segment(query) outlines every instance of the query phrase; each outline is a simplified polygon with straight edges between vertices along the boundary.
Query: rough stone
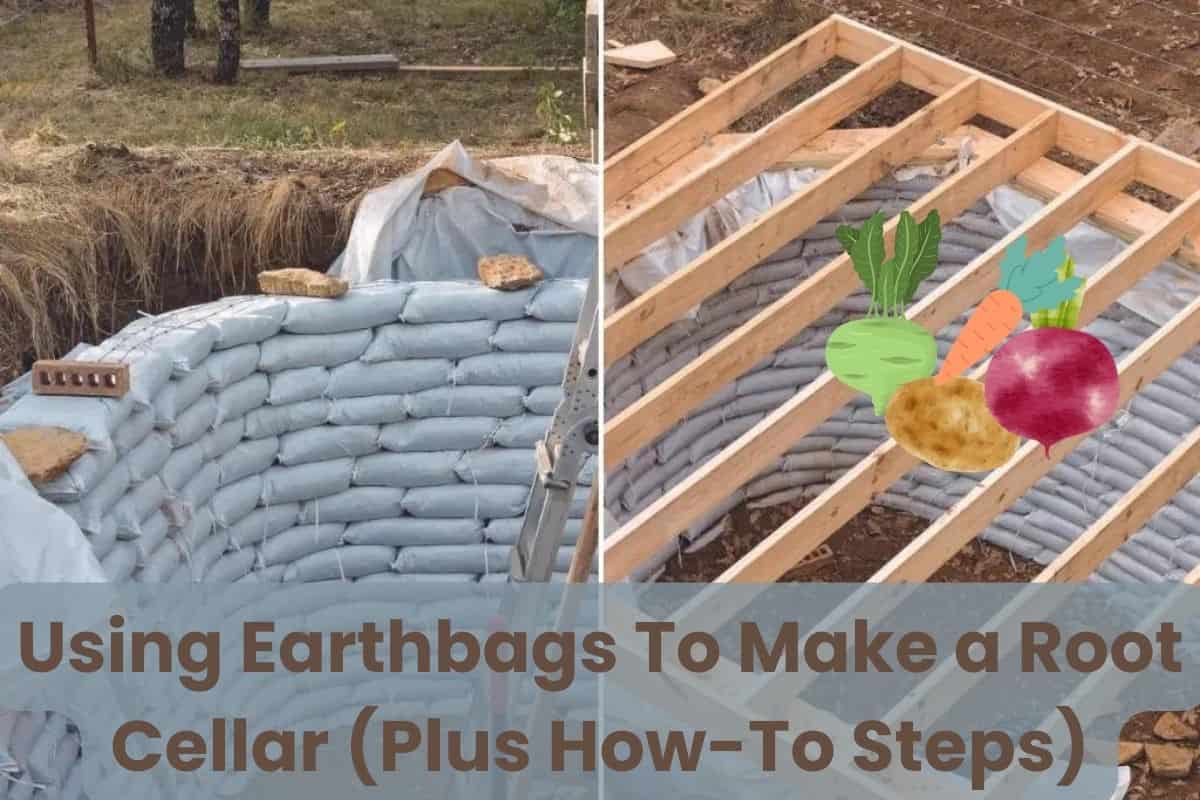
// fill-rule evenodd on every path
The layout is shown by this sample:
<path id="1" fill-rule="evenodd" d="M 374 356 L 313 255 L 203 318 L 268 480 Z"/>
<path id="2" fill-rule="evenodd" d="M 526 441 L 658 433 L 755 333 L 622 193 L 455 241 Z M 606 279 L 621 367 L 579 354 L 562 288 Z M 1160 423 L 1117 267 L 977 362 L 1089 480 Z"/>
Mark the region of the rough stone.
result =
<path id="1" fill-rule="evenodd" d="M 1153 732 L 1160 739 L 1171 742 L 1186 741 L 1200 741 L 1200 732 L 1186 723 L 1176 714 L 1172 712 L 1166 712 L 1156 722 Z"/>
<path id="2" fill-rule="evenodd" d="M 1192 771 L 1196 753 L 1190 749 L 1176 745 L 1166 745 L 1150 744 L 1145 747 L 1151 771 L 1154 775 L 1161 778 L 1178 779 L 1188 777 Z"/>
<path id="3" fill-rule="evenodd" d="M 263 272 L 259 273 L 258 278 L 260 289 L 264 294 L 326 298 L 342 297 L 350 288 L 347 282 L 314 270 L 302 268 L 291 268 Z"/>
<path id="4" fill-rule="evenodd" d="M 79 433 L 56 427 L 26 427 L 3 434 L 1 439 L 33 483 L 44 483 L 60 476 L 80 457 L 87 451 L 88 443 L 86 437 Z"/>
<path id="5" fill-rule="evenodd" d="M 1129 765 L 1141 759 L 1145 754 L 1145 745 L 1139 742 L 1121 741 L 1118 744 L 1118 764 L 1121 766 Z"/>
<path id="6" fill-rule="evenodd" d="M 543 271 L 523 256 L 515 255 L 496 255 L 482 258 L 478 261 L 478 273 L 481 280 L 490 288 L 506 291 L 513 291 L 527 288 L 540 282 L 544 276 Z"/>
<path id="7" fill-rule="evenodd" d="M 704 77 L 699 80 L 698 84 L 698 88 L 701 93 L 706 95 L 720 88 L 723 84 L 723 82 L 715 78 L 709 77 Z"/>

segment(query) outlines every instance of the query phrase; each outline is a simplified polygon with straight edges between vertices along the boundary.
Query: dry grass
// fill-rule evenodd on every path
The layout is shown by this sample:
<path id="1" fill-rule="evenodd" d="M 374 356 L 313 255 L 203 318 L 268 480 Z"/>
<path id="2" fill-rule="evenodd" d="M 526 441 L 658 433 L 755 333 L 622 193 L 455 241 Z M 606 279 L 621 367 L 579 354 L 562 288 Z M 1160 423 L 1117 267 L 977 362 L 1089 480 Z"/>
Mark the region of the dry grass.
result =
<path id="1" fill-rule="evenodd" d="M 186 304 L 254 290 L 258 271 L 291 266 L 326 268 L 344 244 L 358 199 L 338 200 L 292 175 L 249 184 L 225 173 L 172 180 L 153 173 L 85 187 L 66 182 L 51 188 L 39 188 L 41 203 L 24 198 L 20 214 L 0 214 L 0 382 L 16 376 L 32 357 L 54 357 L 79 341 L 96 341 L 122 327 L 139 311 L 153 313 Z M 0 175 L 12 166 L 0 160 Z"/>
<path id="2" fill-rule="evenodd" d="M 211 82 L 216 47 L 212 3 L 196 3 L 202 30 L 187 46 L 188 72 L 181 79 L 163 79 L 154 72 L 149 53 L 147 0 L 113 0 L 97 5 L 100 66 L 95 74 L 88 70 L 78 3 L 28 15 L 0 30 L 0 131 L 15 141 L 44 131 L 51 143 L 122 142 L 130 146 L 181 145 L 293 150 L 321 147 L 371 147 L 406 146 L 459 139 L 472 146 L 542 141 L 546 136 L 535 114 L 538 86 L 549 82 L 565 92 L 564 105 L 576 114 L 580 104 L 580 77 L 573 72 L 452 79 L 413 75 L 389 75 L 244 73 L 233 88 Z M 243 58 L 390 52 L 409 63 L 576 65 L 583 54 L 583 18 L 552 16 L 549 0 L 447 0 L 437 4 L 410 0 L 290 0 L 273 7 L 271 29 L 245 33 Z"/>

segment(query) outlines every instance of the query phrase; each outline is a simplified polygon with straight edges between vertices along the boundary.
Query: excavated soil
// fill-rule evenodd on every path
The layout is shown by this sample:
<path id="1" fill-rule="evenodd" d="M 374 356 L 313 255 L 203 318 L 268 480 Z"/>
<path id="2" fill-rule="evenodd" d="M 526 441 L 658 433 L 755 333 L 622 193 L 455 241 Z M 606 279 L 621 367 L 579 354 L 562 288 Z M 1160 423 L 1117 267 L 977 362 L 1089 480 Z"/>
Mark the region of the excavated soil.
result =
<path id="1" fill-rule="evenodd" d="M 1173 118 L 1200 118 L 1200 7 L 1192 0 L 1118 0 L 1066 3 L 1049 0 L 1013 0 L 991 3 L 917 3 L 906 0 L 731 0 L 702 4 L 681 1 L 609 0 L 606 5 L 606 37 L 629 44 L 658 37 L 680 56 L 675 63 L 646 73 L 610 66 L 606 71 L 606 152 L 612 154 L 702 95 L 697 84 L 704 77 L 726 80 L 836 11 L 948 56 L 1132 133 L 1153 139 Z M 744 127 L 753 128 L 824 83 L 809 77 L 779 101 L 741 121 Z M 868 120 L 845 123 L 862 127 Z"/>
<path id="2" fill-rule="evenodd" d="M 820 564 L 793 569 L 780 579 L 785 582 L 865 582 L 927 527 L 927 521 L 914 515 L 872 505 L 837 531 L 828 542 L 834 557 Z M 742 503 L 730 515 L 725 534 L 693 553 L 685 553 L 671 560 L 661 580 L 667 582 L 711 582 L 804 506 L 799 503 L 752 509 Z M 979 539 L 966 546 L 930 579 L 934 582 L 1027 582 L 1039 572 L 1039 565 Z"/>

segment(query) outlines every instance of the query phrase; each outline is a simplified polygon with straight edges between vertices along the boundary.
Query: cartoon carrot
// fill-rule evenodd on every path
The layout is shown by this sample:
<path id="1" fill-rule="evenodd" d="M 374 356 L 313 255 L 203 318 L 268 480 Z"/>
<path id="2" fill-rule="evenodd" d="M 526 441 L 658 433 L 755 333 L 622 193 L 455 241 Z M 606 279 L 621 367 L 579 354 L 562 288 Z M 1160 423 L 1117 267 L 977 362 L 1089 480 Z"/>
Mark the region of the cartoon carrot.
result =
<path id="1" fill-rule="evenodd" d="M 1019 325 L 1023 315 L 1057 307 L 1061 303 L 1071 300 L 1082 283 L 1081 278 L 1069 277 L 1060 281 L 1060 269 L 1068 260 L 1065 238 L 1060 236 L 1045 249 L 1026 258 L 1027 236 L 1022 236 L 1007 249 L 1001 265 L 1001 278 L 998 289 L 991 292 L 977 307 L 954 342 L 934 382 L 940 385 L 961 375 L 1000 345 Z"/>

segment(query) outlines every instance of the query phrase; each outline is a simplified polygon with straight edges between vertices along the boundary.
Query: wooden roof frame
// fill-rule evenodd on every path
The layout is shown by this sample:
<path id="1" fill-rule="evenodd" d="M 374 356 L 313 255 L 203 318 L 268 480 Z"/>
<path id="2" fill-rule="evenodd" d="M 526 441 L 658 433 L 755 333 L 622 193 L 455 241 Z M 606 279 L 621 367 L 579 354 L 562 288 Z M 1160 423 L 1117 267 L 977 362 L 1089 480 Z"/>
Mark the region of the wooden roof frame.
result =
<path id="1" fill-rule="evenodd" d="M 934 209 L 952 220 L 1000 184 L 1014 183 L 1049 201 L 1041 210 L 909 310 L 908 317 L 936 332 L 983 298 L 994 285 L 1006 246 L 1024 234 L 1037 249 L 1089 217 L 1132 243 L 1090 279 L 1080 320 L 1085 325 L 1167 257 L 1200 265 L 1200 164 L 1031 93 L 840 15 L 833 15 L 611 158 L 606 164 L 605 270 L 609 273 L 736 187 L 776 164 L 896 84 L 905 83 L 933 95 L 933 101 L 891 129 L 868 136 L 824 174 L 613 314 L 605 321 L 605 364 L 609 366 L 886 175 L 965 127 L 976 143 L 976 159 L 908 207 L 918 219 Z M 648 444 L 857 289 L 859 284 L 848 255 L 835 258 L 605 424 L 604 463 L 608 471 Z M 776 459 L 854 396 L 827 371 L 606 538 L 603 544 L 605 580 L 622 580 Z M 775 581 L 918 462 L 890 438 L 720 576 L 716 583 Z M 1049 460 L 1028 441 L 1006 465 L 995 470 L 875 575 L 870 582 L 922 582 L 1086 438 L 1057 444 Z M 1199 430 L 1188 437 L 1038 577 L 1037 582 L 1076 580 L 1089 574 L 1193 476 L 1200 465 Z M 1197 299 L 1119 363 L 1122 404 L 1200 341 L 1200 303 Z M 730 124 L 836 56 L 858 66 L 752 135 L 722 136 Z M 1169 214 L 1123 192 L 1137 181 L 1180 200 Z M 1084 174 L 1045 158 L 1055 148 L 1097 165 Z M 977 115 L 996 120 L 1015 131 L 1003 138 L 967 125 Z M 898 222 L 894 217 L 884 230 L 890 242 Z"/>

